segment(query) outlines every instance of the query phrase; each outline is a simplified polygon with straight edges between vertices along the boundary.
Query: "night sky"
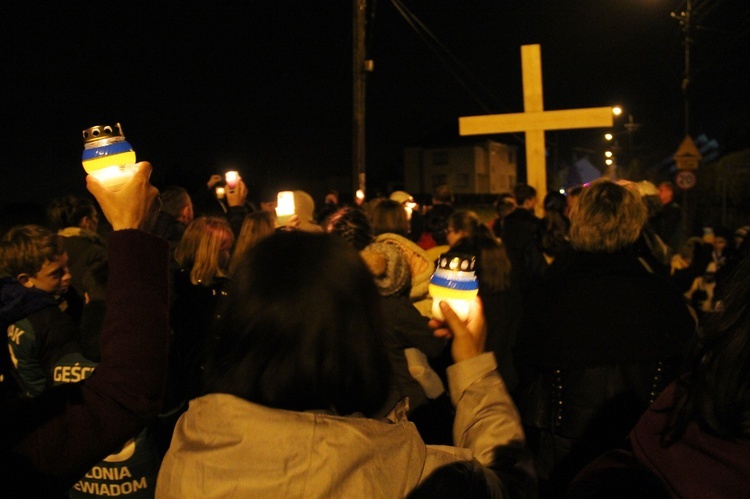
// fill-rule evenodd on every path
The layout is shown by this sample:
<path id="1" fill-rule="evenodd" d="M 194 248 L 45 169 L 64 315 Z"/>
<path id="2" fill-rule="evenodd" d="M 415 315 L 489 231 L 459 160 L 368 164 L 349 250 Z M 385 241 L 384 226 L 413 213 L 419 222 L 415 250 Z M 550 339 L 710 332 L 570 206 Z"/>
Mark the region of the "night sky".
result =
<path id="1" fill-rule="evenodd" d="M 327 178 L 351 176 L 351 56 L 352 4 L 346 1 L 305 2 L 278 0 L 271 2 L 165 2 L 140 8 L 102 2 L 19 3 L 0 20 L 3 47 L 0 97 L 2 104 L 3 202 L 45 201 L 60 194 L 83 192 L 84 173 L 80 163 L 82 128 L 119 121 L 139 158 L 153 162 L 155 185 L 179 184 L 195 190 L 212 174 L 238 168 L 254 194 L 262 186 L 318 189 Z M 405 0 L 401 1 L 460 63 L 447 68 L 388 0 L 369 1 L 376 14 L 369 27 L 369 54 L 375 65 L 367 84 L 367 187 L 372 192 L 400 180 L 403 146 L 445 142 L 457 136 L 459 116 L 522 111 L 520 45 L 541 43 L 546 110 L 621 104 L 642 126 L 637 139 L 653 159 L 673 153 L 683 137 L 683 101 L 680 86 L 685 65 L 680 24 L 669 16 L 682 2 L 661 0 L 492 1 L 486 0 Z M 692 1 L 700 15 L 693 53 L 692 132 L 729 142 L 746 130 L 750 108 L 750 3 L 745 0 Z M 547 133 L 548 143 L 556 143 L 564 160 L 572 147 L 594 147 L 602 131 Z M 522 148 L 522 135 L 500 137 Z"/>

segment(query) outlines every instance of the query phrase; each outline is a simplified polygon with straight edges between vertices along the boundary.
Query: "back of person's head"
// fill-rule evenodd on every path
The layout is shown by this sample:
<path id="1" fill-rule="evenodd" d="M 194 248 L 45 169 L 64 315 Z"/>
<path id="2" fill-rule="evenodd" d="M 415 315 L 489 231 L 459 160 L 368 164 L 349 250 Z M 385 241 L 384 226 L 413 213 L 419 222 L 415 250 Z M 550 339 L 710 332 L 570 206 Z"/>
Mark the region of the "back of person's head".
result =
<path id="1" fill-rule="evenodd" d="M 364 211 L 355 207 L 345 207 L 336 211 L 329 219 L 326 228 L 326 232 L 333 234 L 347 241 L 356 249 L 360 251 L 370 244 L 373 238 L 372 230 L 369 219 Z"/>
<path id="2" fill-rule="evenodd" d="M 0 273 L 14 278 L 22 274 L 32 276 L 38 273 L 46 262 L 54 260 L 65 252 L 64 243 L 64 238 L 47 228 L 36 225 L 24 225 L 11 228 L 0 241 Z"/>
<path id="3" fill-rule="evenodd" d="M 385 233 L 393 233 L 407 237 L 409 230 L 409 224 L 406 212 L 402 204 L 396 200 L 388 199 L 383 199 L 373 207 L 371 215 L 371 225 L 375 236 Z"/>
<path id="4" fill-rule="evenodd" d="M 547 193 L 543 202 L 544 212 L 554 212 L 563 215 L 565 211 L 567 204 L 567 200 L 566 195 L 558 191 L 554 191 L 554 190 Z"/>
<path id="5" fill-rule="evenodd" d="M 527 184 L 521 184 L 516 184 L 513 190 L 513 194 L 515 197 L 517 205 L 521 206 L 527 201 L 533 199 L 537 196 L 537 192 L 535 188 Z"/>
<path id="6" fill-rule="evenodd" d="M 490 470 L 484 467 L 475 460 L 471 461 L 458 461 L 441 466 L 432 472 L 429 476 L 407 495 L 408 499 L 454 498 L 458 497 L 470 499 L 500 499 L 505 497 L 505 489 L 497 476 Z"/>
<path id="7" fill-rule="evenodd" d="M 495 201 L 494 204 L 495 211 L 498 217 L 502 219 L 514 210 L 517 206 L 514 194 L 508 193 L 501 193 Z"/>
<path id="8" fill-rule="evenodd" d="M 370 416 L 380 409 L 389 393 L 391 372 L 382 341 L 382 320 L 379 297 L 372 277 L 356 250 L 341 238 L 328 234 L 314 234 L 301 231 L 276 232 L 243 254 L 243 262 L 232 275 L 229 293 L 214 334 L 215 343 L 210 350 L 206 371 L 206 392 L 211 393 L 228 393 L 268 407 L 297 411 L 330 410 L 342 415 L 360 412 Z"/>
<path id="9" fill-rule="evenodd" d="M 477 265 L 476 270 L 479 280 L 481 290 L 492 292 L 500 292 L 510 287 L 510 277 L 511 265 L 505 249 L 501 242 L 497 239 L 474 211 L 468 210 L 456 210 L 448 219 L 448 228 L 457 232 L 462 232 L 466 235 L 458 241 L 462 251 L 473 254 L 477 257 Z"/>
<path id="10" fill-rule="evenodd" d="M 447 238 L 448 220 L 449 216 L 440 211 L 434 212 L 430 210 L 427 215 L 426 220 L 426 231 L 430 234 L 437 245 L 439 246 L 448 245 Z"/>
<path id="11" fill-rule="evenodd" d="M 433 204 L 452 204 L 454 201 L 454 197 L 453 192 L 448 185 L 444 184 L 435 187 L 433 191 L 432 200 L 433 198 Z"/>
<path id="12" fill-rule="evenodd" d="M 191 205 L 191 199 L 189 193 L 183 187 L 175 186 L 169 186 L 160 191 L 161 209 L 160 210 L 178 219 L 185 207 Z"/>
<path id="13" fill-rule="evenodd" d="M 337 190 L 333 189 L 329 189 L 326 193 L 324 199 L 324 203 L 327 204 L 335 205 L 339 205 L 339 193 Z"/>
<path id="14" fill-rule="evenodd" d="M 248 214 L 245 218 L 239 234 L 236 240 L 229 266 L 229 272 L 231 273 L 241 259 L 241 254 L 256 244 L 261 240 L 273 234 L 275 230 L 274 220 L 271 212 L 261 211 Z"/>
<path id="15" fill-rule="evenodd" d="M 598 253 L 612 253 L 623 250 L 636 241 L 647 218 L 646 208 L 639 196 L 631 185 L 622 185 L 606 180 L 597 180 L 583 190 L 570 215 L 571 225 L 569 235 L 571 244 L 576 250 Z"/>
<path id="16" fill-rule="evenodd" d="M 497 242 L 495 237 L 490 230 L 481 220 L 477 213 L 471 210 L 461 209 L 453 212 L 448 219 L 448 228 L 457 231 L 461 231 L 465 233 L 465 238 L 471 240 L 489 240 Z"/>
<path id="17" fill-rule="evenodd" d="M 48 226 L 54 231 L 58 231 L 67 227 L 80 227 L 85 218 L 93 221 L 97 219 L 97 210 L 93 201 L 87 198 L 70 195 L 66 195 L 55 199 L 50 203 L 47 209 Z"/>
<path id="18" fill-rule="evenodd" d="M 196 219 L 188 225 L 181 240 L 175 249 L 174 257 L 182 269 L 190 269 L 190 279 L 193 284 L 198 285 L 210 286 L 216 278 L 226 276 L 229 255 L 234 239 L 231 229 L 226 219 L 221 217 L 207 217 L 203 216 Z"/>
<path id="19" fill-rule="evenodd" d="M 744 258 L 727 280 L 726 289 L 718 312 L 705 320 L 696 354 L 692 358 L 689 377 L 679 383 L 684 390 L 676 400 L 670 423 L 664 435 L 667 442 L 673 442 L 683 434 L 688 424 L 695 422 L 705 431 L 722 438 L 747 440 L 750 436 L 750 259 Z"/>
<path id="20" fill-rule="evenodd" d="M 311 232 L 321 232 L 324 230 L 319 225 L 315 223 L 315 205 L 314 200 L 311 195 L 304 191 L 298 190 L 293 191 L 295 207 L 295 213 L 299 218 L 300 223 L 298 228 L 301 230 Z"/>
<path id="21" fill-rule="evenodd" d="M 381 296 L 408 295 L 411 283 L 411 271 L 408 261 L 404 255 L 395 245 L 382 242 L 374 242 L 361 251 L 360 255 L 375 279 L 376 285 Z"/>

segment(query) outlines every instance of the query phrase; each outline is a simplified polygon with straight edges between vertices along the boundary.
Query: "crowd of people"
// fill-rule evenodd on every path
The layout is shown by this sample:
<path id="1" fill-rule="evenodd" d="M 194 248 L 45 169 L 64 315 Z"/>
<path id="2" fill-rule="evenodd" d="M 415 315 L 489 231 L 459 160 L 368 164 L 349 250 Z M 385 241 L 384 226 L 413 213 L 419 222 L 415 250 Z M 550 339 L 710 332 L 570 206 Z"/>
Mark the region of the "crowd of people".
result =
<path id="1" fill-rule="evenodd" d="M 746 472 L 750 456 L 750 354 L 748 226 L 732 231 L 716 225 L 697 235 L 684 231 L 672 184 L 600 180 L 540 199 L 532 186 L 521 184 L 498 196 L 491 221 L 459 204 L 448 185 L 437 186 L 425 207 L 403 190 L 367 201 L 344 202 L 330 190 L 318 208 L 307 191 L 293 191 L 294 215 L 277 217 L 275 193 L 264 192 L 256 209 L 241 178 L 228 189 L 216 174 L 199 194 L 174 185 L 158 190 L 148 182 L 152 165 L 142 162 L 127 185 L 114 192 L 88 176 L 86 186 L 95 199 L 65 195 L 49 203 L 47 225 L 17 225 L 0 238 L 0 320 L 9 340 L 0 357 L 1 423 L 0 466 L 6 477 L 3 497 L 610 497 L 742 497 L 750 494 Z M 442 257 L 473 264 L 479 289 L 465 319 L 446 301 L 434 303 L 429 284 Z"/>

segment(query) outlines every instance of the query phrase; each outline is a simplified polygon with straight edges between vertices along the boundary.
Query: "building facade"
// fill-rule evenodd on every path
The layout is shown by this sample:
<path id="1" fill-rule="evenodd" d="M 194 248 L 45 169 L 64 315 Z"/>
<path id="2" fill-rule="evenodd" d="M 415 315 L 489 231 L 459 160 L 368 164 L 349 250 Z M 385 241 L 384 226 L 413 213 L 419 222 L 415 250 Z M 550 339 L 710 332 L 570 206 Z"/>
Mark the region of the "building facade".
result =
<path id="1" fill-rule="evenodd" d="M 411 193 L 430 193 L 436 185 L 447 184 L 455 194 L 495 194 L 511 191 L 517 180 L 517 147 L 508 145 L 492 140 L 484 140 L 465 144 L 440 147 L 409 147 L 404 150 L 404 188 Z"/>

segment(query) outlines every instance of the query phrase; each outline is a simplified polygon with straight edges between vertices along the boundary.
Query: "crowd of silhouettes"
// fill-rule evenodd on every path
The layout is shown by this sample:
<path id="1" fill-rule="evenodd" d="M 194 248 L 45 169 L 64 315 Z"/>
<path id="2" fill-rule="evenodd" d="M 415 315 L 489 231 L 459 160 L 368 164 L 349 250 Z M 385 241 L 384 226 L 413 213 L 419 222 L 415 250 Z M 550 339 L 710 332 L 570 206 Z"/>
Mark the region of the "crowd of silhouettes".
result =
<path id="1" fill-rule="evenodd" d="M 7 497 L 175 497 L 336 496 L 359 497 L 694 497 L 748 495 L 750 378 L 746 367 L 750 358 L 748 225 L 734 231 L 717 224 L 693 235 L 683 229 L 673 184 L 600 180 L 538 199 L 535 187 L 519 183 L 486 208 L 462 203 L 448 185 L 436 185 L 423 207 L 406 190 L 351 202 L 332 189 L 317 203 L 306 190 L 293 190 L 294 214 L 277 215 L 276 191 L 266 189 L 253 201 L 241 177 L 229 187 L 217 173 L 196 193 L 173 184 L 158 190 L 149 183 L 150 164 L 144 162 L 123 189 L 111 191 L 89 176 L 86 184 L 93 197 L 63 195 L 49 202 L 46 223 L 9 226 L 0 239 L 0 320 L 9 340 L 0 358 L 2 398 L 0 464 L 7 473 Z M 429 290 L 440 258 L 447 254 L 473 261 L 479 290 L 463 321 L 445 301 L 435 306 Z"/>

